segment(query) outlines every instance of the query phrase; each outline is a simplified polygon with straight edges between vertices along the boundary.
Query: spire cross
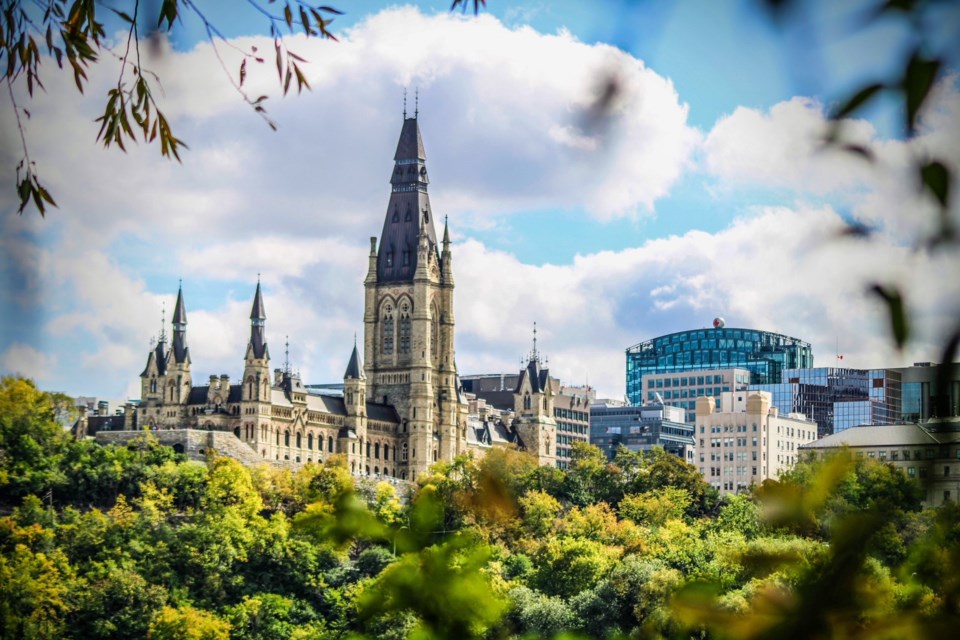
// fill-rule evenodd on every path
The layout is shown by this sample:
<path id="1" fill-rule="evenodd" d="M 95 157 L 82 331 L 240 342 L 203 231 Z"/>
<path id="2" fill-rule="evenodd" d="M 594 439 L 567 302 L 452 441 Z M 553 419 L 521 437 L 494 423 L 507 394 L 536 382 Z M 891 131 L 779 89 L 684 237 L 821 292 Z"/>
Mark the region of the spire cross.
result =
<path id="1" fill-rule="evenodd" d="M 406 119 L 407 109 L 406 111 L 407 103 L 407 90 L 408 89 L 404 88 L 403 95 L 403 118 Z"/>
<path id="2" fill-rule="evenodd" d="M 414 118 L 416 119 L 418 116 L 418 100 L 419 90 L 417 86 L 415 89 L 415 111 Z"/>

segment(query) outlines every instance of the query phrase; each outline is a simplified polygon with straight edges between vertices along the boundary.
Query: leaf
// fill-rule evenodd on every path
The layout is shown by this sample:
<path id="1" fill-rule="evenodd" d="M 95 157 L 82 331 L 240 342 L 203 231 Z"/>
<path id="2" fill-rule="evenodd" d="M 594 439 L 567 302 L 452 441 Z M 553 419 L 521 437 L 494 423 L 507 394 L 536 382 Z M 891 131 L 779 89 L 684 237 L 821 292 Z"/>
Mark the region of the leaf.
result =
<path id="1" fill-rule="evenodd" d="M 905 97 L 906 115 L 906 126 L 908 131 L 912 133 L 915 128 L 915 122 L 918 114 L 935 81 L 942 63 L 940 59 L 924 59 L 916 52 L 910 57 L 901 87 Z"/>
<path id="2" fill-rule="evenodd" d="M 923 184 L 926 189 L 928 189 L 937 200 L 942 208 L 947 209 L 950 192 L 950 173 L 946 166 L 939 161 L 931 161 L 922 167 L 920 171 Z"/>
<path id="3" fill-rule="evenodd" d="M 901 293 L 896 287 L 875 284 L 870 287 L 869 291 L 880 297 L 887 306 L 890 320 L 891 329 L 897 348 L 902 349 L 909 337 L 910 329 L 904 301 Z"/>
<path id="4" fill-rule="evenodd" d="M 239 72 L 239 84 L 242 88 L 246 77 L 246 66 L 247 60 L 245 57 L 241 64 Z"/>
<path id="5" fill-rule="evenodd" d="M 284 8 L 284 19 L 288 27 L 292 30 L 292 26 L 293 18 L 292 11 L 289 4 L 286 4 Z"/>
<path id="6" fill-rule="evenodd" d="M 838 109 L 831 115 L 831 119 L 837 120 L 845 117 L 855 112 L 874 97 L 878 92 L 885 88 L 883 84 L 877 83 L 863 88 L 852 96 Z"/>

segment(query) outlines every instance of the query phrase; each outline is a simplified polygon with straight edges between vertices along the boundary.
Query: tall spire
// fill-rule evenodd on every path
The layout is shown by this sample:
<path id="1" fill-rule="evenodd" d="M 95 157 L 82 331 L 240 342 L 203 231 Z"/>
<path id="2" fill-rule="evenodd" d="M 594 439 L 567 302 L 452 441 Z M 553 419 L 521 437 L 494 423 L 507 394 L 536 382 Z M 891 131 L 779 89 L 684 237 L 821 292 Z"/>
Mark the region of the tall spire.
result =
<path id="1" fill-rule="evenodd" d="M 395 166 L 390 180 L 391 191 L 378 250 L 376 278 L 377 282 L 411 282 L 417 267 L 421 224 L 424 228 L 431 248 L 436 249 L 437 240 L 428 193 L 429 181 L 425 164 L 426 155 L 416 116 L 404 119 L 394 158 Z"/>
<path id="2" fill-rule="evenodd" d="M 258 273 L 258 280 L 251 312 L 250 316 L 251 322 L 251 331 L 250 346 L 253 352 L 253 357 L 259 359 L 264 358 L 266 353 L 266 345 L 264 329 L 266 316 L 265 309 L 262 297 L 261 286 Z"/>
<path id="3" fill-rule="evenodd" d="M 187 319 L 183 297 L 182 280 L 179 289 L 172 322 L 173 328 L 173 344 L 172 344 L 174 359 L 177 363 L 182 363 L 187 362 L 189 358 L 188 349 L 186 341 L 186 331 Z"/>

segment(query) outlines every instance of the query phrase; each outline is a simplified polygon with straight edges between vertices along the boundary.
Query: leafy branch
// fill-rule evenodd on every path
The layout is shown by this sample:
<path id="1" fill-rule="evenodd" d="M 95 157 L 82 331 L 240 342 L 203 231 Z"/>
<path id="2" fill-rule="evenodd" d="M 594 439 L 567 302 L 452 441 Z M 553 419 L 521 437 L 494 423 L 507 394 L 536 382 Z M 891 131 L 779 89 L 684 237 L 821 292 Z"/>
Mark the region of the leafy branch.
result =
<path id="1" fill-rule="evenodd" d="M 87 72 L 91 65 L 100 61 L 101 39 L 106 33 L 96 14 L 102 0 L 11 0 L 0 11 L 0 76 L 7 84 L 9 97 L 15 112 L 23 153 L 17 168 L 17 189 L 20 215 L 32 203 L 43 217 L 47 206 L 58 206 L 40 179 L 35 164 L 30 158 L 25 125 L 20 116 L 30 119 L 30 112 L 17 103 L 14 84 L 23 82 L 31 99 L 35 88 L 45 89 L 40 74 L 42 46 L 62 70 L 65 57 L 72 71 L 77 90 L 82 94 L 88 81 Z M 131 11 L 108 7 L 128 28 L 123 55 L 112 54 L 121 62 L 117 84 L 107 92 L 104 112 L 95 120 L 101 124 L 96 140 L 106 147 L 115 145 L 125 152 L 125 143 L 139 139 L 148 144 L 159 140 L 161 156 L 180 161 L 180 149 L 188 146 L 175 135 L 155 96 L 154 86 L 162 87 L 158 75 L 142 67 L 140 51 L 141 34 L 138 26 L 141 12 L 140 0 L 134 0 Z M 342 14 L 337 9 L 300 0 L 286 0 L 280 14 L 273 14 L 258 0 L 246 0 L 268 19 L 275 49 L 278 78 L 285 96 L 296 80 L 297 93 L 311 89 L 302 67 L 308 61 L 286 47 L 283 24 L 290 35 L 301 31 L 308 37 L 337 39 L 329 29 L 334 16 Z M 253 98 L 244 91 L 248 60 L 260 64 L 266 62 L 254 46 L 249 52 L 236 48 L 207 17 L 195 0 L 163 0 L 158 11 L 156 26 L 147 37 L 155 37 L 158 30 L 171 31 L 186 9 L 201 21 L 221 68 L 242 98 L 275 131 L 276 125 L 266 114 L 263 95 Z M 221 56 L 217 43 L 225 43 L 243 54 L 238 81 L 227 68 Z"/>

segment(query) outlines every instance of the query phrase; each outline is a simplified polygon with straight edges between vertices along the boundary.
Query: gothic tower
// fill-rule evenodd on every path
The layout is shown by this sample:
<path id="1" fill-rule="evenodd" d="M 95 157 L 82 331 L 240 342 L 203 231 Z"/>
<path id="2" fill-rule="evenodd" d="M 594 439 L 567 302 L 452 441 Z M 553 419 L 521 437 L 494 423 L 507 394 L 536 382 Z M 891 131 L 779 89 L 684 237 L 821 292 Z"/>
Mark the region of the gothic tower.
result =
<path id="1" fill-rule="evenodd" d="M 269 363 L 270 357 L 265 336 L 265 323 L 266 317 L 260 282 L 258 281 L 250 315 L 251 325 L 251 332 L 245 356 L 241 395 L 243 421 L 242 438 L 264 457 L 267 455 L 269 415 L 263 410 L 269 407 L 270 395 L 270 374 Z"/>
<path id="2" fill-rule="evenodd" d="M 369 462 L 366 456 L 365 444 L 367 440 L 366 393 L 366 378 L 356 343 L 354 346 L 344 376 L 344 400 L 346 415 L 344 426 L 350 432 L 349 436 L 345 435 L 350 442 L 354 436 L 359 447 L 352 446 L 348 448 L 345 441 L 340 451 L 347 455 L 347 460 L 352 470 L 354 463 L 358 470 L 364 470 Z"/>
<path id="3" fill-rule="evenodd" d="M 556 424 L 554 417 L 554 393 L 548 369 L 542 368 L 536 344 L 536 328 L 534 328 L 533 348 L 526 368 L 521 370 L 514 396 L 516 418 L 514 424 L 527 451 L 536 457 L 539 465 L 555 466 Z"/>
<path id="4" fill-rule="evenodd" d="M 166 378 L 167 391 L 164 398 L 166 404 L 186 404 L 191 387 L 190 364 L 189 348 L 187 347 L 186 334 L 187 319 L 181 286 L 178 290 L 178 295 L 172 321 L 173 329 L 173 338 L 171 348 L 167 353 Z"/>
<path id="5" fill-rule="evenodd" d="M 376 238 L 372 238 L 368 272 L 365 282 L 365 330 L 364 349 L 369 396 L 372 401 L 393 404 L 401 418 L 400 434 L 401 454 L 399 461 L 400 476 L 413 479 L 440 458 L 448 459 L 465 450 L 465 440 L 458 429 L 460 406 L 457 401 L 454 356 L 454 325 L 452 259 L 446 227 L 442 255 L 439 250 L 433 212 L 430 206 L 424 148 L 416 116 L 404 120 L 395 156 L 390 196 L 378 247 Z"/>

